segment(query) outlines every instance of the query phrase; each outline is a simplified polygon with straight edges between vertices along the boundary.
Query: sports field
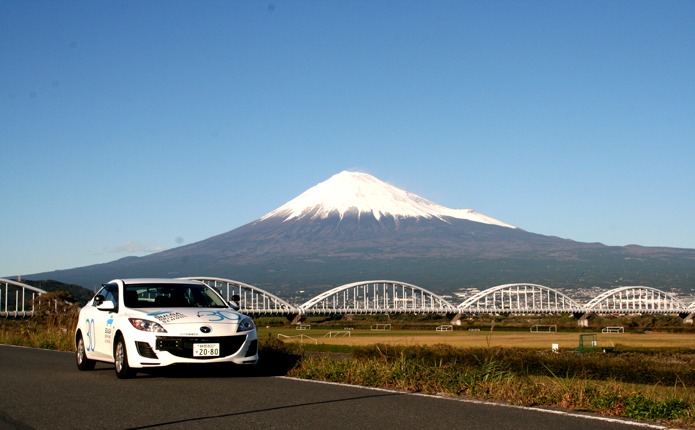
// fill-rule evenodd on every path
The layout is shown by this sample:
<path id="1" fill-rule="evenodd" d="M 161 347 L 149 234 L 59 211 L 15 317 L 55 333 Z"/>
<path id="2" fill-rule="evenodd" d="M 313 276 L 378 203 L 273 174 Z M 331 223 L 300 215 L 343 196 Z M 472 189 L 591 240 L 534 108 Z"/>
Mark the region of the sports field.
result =
<path id="1" fill-rule="evenodd" d="M 284 341 L 311 344 L 342 345 L 393 344 L 406 345 L 422 345 L 445 344 L 461 347 L 499 346 L 508 347 L 518 347 L 538 349 L 552 349 L 553 344 L 557 344 L 560 350 L 573 350 L 578 349 L 580 332 L 540 332 L 536 333 L 520 331 L 469 331 L 462 329 L 449 331 L 421 330 L 394 330 L 390 331 L 354 330 L 350 331 L 318 329 L 295 330 L 290 328 L 278 329 L 259 328 L 259 337 L 277 337 Z M 609 348 L 644 349 L 660 348 L 695 349 L 695 333 L 606 333 L 586 331 L 582 334 L 596 334 L 597 348 Z"/>

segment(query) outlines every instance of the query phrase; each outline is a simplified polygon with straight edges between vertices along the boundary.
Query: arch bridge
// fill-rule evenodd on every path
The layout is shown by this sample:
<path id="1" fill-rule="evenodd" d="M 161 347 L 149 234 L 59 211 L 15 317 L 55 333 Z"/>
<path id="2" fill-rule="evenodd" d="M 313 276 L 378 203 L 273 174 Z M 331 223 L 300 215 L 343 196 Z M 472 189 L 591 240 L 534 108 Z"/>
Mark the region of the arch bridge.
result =
<path id="1" fill-rule="evenodd" d="M 240 307 L 242 312 L 254 315 L 302 315 L 420 313 L 451 314 L 480 314 L 487 313 L 510 314 L 550 314 L 569 313 L 579 316 L 592 313 L 611 314 L 626 314 L 643 313 L 688 315 L 695 312 L 695 302 L 687 306 L 669 293 L 651 287 L 639 286 L 620 287 L 603 292 L 587 303 L 582 304 L 556 289 L 542 285 L 530 283 L 503 284 L 480 291 L 456 306 L 431 291 L 409 283 L 391 280 L 375 280 L 350 283 L 326 291 L 300 305 L 294 305 L 281 298 L 258 287 L 238 281 L 213 277 L 185 277 L 204 282 L 220 290 L 228 301 L 235 293 L 240 296 Z"/>
<path id="2" fill-rule="evenodd" d="M 470 297 L 457 306 L 460 313 L 471 314 L 492 313 L 525 314 L 576 313 L 582 311 L 582 305 L 559 291 L 543 285 L 524 283 L 515 283 L 496 286 L 482 291 Z"/>
<path id="3" fill-rule="evenodd" d="M 619 287 L 603 292 L 585 304 L 580 303 L 556 289 L 532 283 L 517 283 L 500 285 L 480 291 L 455 306 L 442 297 L 424 288 L 409 283 L 391 280 L 374 280 L 349 283 L 326 291 L 300 305 L 296 305 L 258 287 L 239 281 L 223 278 L 202 276 L 181 278 L 201 281 L 219 290 L 227 300 L 231 300 L 233 295 L 240 295 L 240 311 L 252 315 L 284 315 L 290 317 L 309 315 L 418 313 L 449 314 L 460 316 L 464 314 L 551 314 L 570 313 L 585 319 L 588 314 L 631 314 L 640 313 L 663 314 L 677 314 L 691 321 L 695 313 L 695 303 L 685 304 L 669 293 L 647 286 L 633 286 Z M 16 281 L 0 278 L 0 317 L 22 317 L 33 316 L 34 310 L 30 301 L 47 291 Z"/>
<path id="4" fill-rule="evenodd" d="M 0 317 L 26 317 L 34 315 L 34 307 L 32 301 L 41 294 L 46 293 L 45 290 L 28 285 L 18 281 L 0 278 Z"/>
<path id="5" fill-rule="evenodd" d="M 295 315 L 368 314 L 409 313 L 458 313 L 456 307 L 441 297 L 425 289 L 412 284 L 397 281 L 383 280 L 361 281 L 343 285 L 326 291 L 298 306 L 293 305 L 275 295 L 255 286 L 238 281 L 228 279 L 211 277 L 187 277 L 183 278 L 201 281 L 221 291 L 226 300 L 230 300 L 237 293 L 240 297 L 240 311 L 250 314 L 263 315 Z"/>
<path id="6" fill-rule="evenodd" d="M 388 280 L 372 280 L 351 283 L 334 288 L 318 295 L 300 306 L 302 314 L 378 314 L 401 313 L 457 313 L 457 308 L 441 297 L 421 287 L 403 282 Z"/>
<path id="7" fill-rule="evenodd" d="M 257 315 L 295 315 L 431 313 L 436 314 L 553 314 L 569 313 L 581 318 L 593 313 L 606 314 L 627 314 L 642 313 L 687 315 L 695 313 L 695 303 L 688 306 L 670 294 L 654 288 L 642 286 L 619 287 L 603 292 L 585 304 L 580 303 L 567 295 L 551 287 L 530 283 L 515 283 L 499 285 L 480 291 L 457 305 L 452 304 L 442 297 L 424 288 L 404 282 L 391 280 L 375 280 L 350 283 L 326 291 L 300 305 L 294 305 L 275 295 L 252 285 L 228 279 L 209 277 L 187 277 L 203 281 L 219 289 L 229 301 L 234 293 L 241 297 L 241 312 Z"/>
<path id="8" fill-rule="evenodd" d="M 660 314 L 681 314 L 692 312 L 695 306 L 695 302 L 689 307 L 670 294 L 654 288 L 643 286 L 626 286 L 612 289 L 604 292 L 595 297 L 584 306 L 584 311 L 587 313 L 609 314 L 622 313 L 632 314 L 637 313 Z"/>

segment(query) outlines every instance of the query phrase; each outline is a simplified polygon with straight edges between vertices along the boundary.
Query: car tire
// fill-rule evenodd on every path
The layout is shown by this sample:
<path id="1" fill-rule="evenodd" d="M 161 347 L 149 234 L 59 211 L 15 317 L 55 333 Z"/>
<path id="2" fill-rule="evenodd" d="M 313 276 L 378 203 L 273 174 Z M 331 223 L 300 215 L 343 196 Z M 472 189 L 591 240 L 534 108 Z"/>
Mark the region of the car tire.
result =
<path id="1" fill-rule="evenodd" d="M 114 358 L 115 370 L 116 376 L 120 379 L 128 379 L 134 377 L 137 372 L 129 366 L 126 347 L 124 338 L 121 336 L 119 336 L 116 342 L 114 349 Z"/>
<path id="2" fill-rule="evenodd" d="M 90 370 L 94 369 L 96 362 L 88 358 L 87 359 L 86 350 L 83 338 L 81 334 L 78 334 L 76 344 L 76 363 L 79 370 L 83 371 Z"/>

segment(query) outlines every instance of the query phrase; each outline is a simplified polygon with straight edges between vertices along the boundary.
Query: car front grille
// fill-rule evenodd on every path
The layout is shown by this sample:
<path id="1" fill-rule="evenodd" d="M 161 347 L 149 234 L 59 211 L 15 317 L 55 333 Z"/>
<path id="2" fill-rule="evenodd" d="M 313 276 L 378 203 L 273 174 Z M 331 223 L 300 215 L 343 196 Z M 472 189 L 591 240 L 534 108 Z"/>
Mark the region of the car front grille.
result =
<path id="1" fill-rule="evenodd" d="M 172 337 L 158 336 L 156 346 L 158 350 L 166 351 L 178 357 L 185 358 L 194 358 L 202 360 L 210 359 L 228 356 L 235 354 L 243 345 L 247 338 L 247 335 L 241 335 L 218 337 Z M 219 357 L 193 357 L 193 345 L 197 343 L 220 343 L 220 353 Z"/>

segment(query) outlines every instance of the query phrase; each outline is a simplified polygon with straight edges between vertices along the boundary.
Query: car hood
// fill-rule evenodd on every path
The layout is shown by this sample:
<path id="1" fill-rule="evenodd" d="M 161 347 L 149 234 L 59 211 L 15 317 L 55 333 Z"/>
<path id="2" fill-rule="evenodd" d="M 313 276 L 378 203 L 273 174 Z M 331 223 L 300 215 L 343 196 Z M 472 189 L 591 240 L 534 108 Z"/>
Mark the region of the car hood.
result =
<path id="1" fill-rule="evenodd" d="M 147 309 L 130 309 L 125 313 L 129 317 L 140 318 L 154 320 L 165 326 L 184 324 L 223 324 L 236 326 L 240 320 L 245 316 L 229 308 L 149 308 Z"/>

